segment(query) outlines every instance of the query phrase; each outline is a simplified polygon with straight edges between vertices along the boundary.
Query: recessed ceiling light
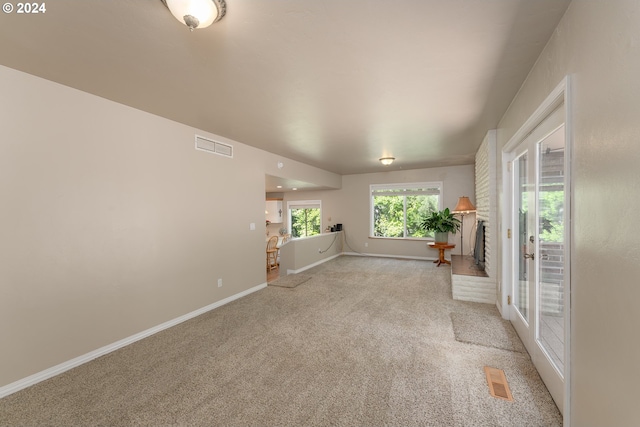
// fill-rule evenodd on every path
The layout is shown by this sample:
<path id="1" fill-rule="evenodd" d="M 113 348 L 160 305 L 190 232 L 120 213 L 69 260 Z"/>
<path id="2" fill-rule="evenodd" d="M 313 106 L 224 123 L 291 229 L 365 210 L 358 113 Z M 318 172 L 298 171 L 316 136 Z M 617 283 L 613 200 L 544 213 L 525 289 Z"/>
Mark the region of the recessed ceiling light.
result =
<path id="1" fill-rule="evenodd" d="M 282 188 L 282 185 L 277 185 L 277 188 L 280 189 Z"/>
<path id="2" fill-rule="evenodd" d="M 298 189 L 294 187 L 294 188 L 291 189 L 294 191 L 296 191 Z"/>

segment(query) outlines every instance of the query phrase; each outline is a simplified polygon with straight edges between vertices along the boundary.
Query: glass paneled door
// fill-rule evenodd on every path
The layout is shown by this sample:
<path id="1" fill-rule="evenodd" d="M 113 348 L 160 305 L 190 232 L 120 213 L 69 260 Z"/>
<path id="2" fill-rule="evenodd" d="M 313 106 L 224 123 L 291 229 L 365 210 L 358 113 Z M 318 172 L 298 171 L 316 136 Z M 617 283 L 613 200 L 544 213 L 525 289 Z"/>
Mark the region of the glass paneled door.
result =
<path id="1" fill-rule="evenodd" d="M 512 153 L 511 171 L 512 227 L 511 250 L 512 282 L 510 319 L 560 410 L 564 410 L 565 382 L 565 342 L 568 336 L 568 307 L 567 303 L 569 231 L 568 227 L 569 207 L 568 180 L 565 139 L 564 110 L 562 104 L 530 133 Z"/>
<path id="2" fill-rule="evenodd" d="M 531 234 L 531 224 L 529 220 L 529 206 L 532 205 L 529 199 L 532 192 L 530 187 L 529 170 L 529 154 L 525 147 L 525 151 L 520 154 L 514 163 L 515 168 L 514 172 L 516 196 L 514 200 L 516 204 L 516 211 L 514 217 L 518 220 L 514 227 L 514 236 L 516 240 L 516 250 L 513 251 L 514 257 L 514 265 L 516 269 L 514 277 L 513 294 L 513 306 L 522 321 L 523 325 L 517 324 L 521 336 L 525 335 L 530 322 L 529 311 L 530 283 L 531 275 L 528 250 L 529 246 L 528 241 Z"/>

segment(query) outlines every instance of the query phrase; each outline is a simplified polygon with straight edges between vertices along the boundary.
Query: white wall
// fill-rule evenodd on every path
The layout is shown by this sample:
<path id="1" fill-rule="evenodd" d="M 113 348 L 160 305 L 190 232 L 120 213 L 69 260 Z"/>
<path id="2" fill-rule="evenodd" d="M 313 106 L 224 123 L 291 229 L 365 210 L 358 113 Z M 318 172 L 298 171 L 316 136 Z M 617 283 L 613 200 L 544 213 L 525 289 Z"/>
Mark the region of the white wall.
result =
<path id="1" fill-rule="evenodd" d="M 307 237 L 293 239 L 281 246 L 280 251 L 280 269 L 279 273 L 280 277 L 285 275 L 298 273 L 325 262 L 342 254 L 343 250 L 343 232 L 331 232 Z"/>
<path id="2" fill-rule="evenodd" d="M 285 201 L 294 200 L 321 199 L 322 203 L 323 227 L 339 223 L 343 224 L 345 240 L 344 252 L 357 252 L 369 254 L 425 258 L 437 258 L 437 251 L 427 248 L 425 241 L 419 240 L 388 239 L 370 238 L 370 184 L 424 182 L 439 181 L 443 182 L 443 207 L 454 208 L 460 196 L 467 195 L 474 201 L 474 165 L 395 171 L 342 176 L 342 189 L 335 191 L 293 192 L 285 193 Z M 451 242 L 460 245 L 460 233 L 449 236 Z M 469 243 L 469 228 L 465 228 L 465 253 Z"/>
<path id="3" fill-rule="evenodd" d="M 0 336 L 2 340 L 0 388 L 266 282 L 265 259 L 265 174 L 295 179 L 331 188 L 341 188 L 343 177 L 309 166 L 27 74 L 0 66 L 0 247 Z M 308 193 L 310 199 L 323 198 L 324 224 L 345 223 L 356 246 L 370 240 L 369 253 L 430 257 L 423 242 L 384 241 L 368 238 L 369 184 L 391 182 L 444 181 L 444 206 L 453 207 L 460 195 L 473 193 L 473 165 L 344 177 L 346 189 Z M 194 150 L 195 133 L 234 145 L 233 159 Z M 304 193 L 286 193 L 295 200 L 304 199 Z M 223 278 L 223 287 L 217 288 L 217 278 Z M 256 223 L 256 231 L 249 230 L 249 223 Z"/>
<path id="4" fill-rule="evenodd" d="M 265 259 L 265 174 L 277 171 L 278 156 L 11 69 L 0 67 L 0 284 L 1 387 L 266 282 Z M 339 188 L 340 176 L 285 159 L 287 173 L 307 182 Z M 235 150 L 233 159 L 194 150 L 195 133 L 231 143 Z M 217 288 L 217 278 L 223 278 L 223 287 Z M 256 223 L 256 231 L 250 231 L 249 223 Z"/>
<path id="5" fill-rule="evenodd" d="M 570 75 L 574 97 L 571 103 L 574 135 L 573 148 L 573 221 L 572 286 L 571 399 L 570 406 L 572 426 L 638 426 L 638 385 L 640 381 L 640 341 L 638 335 L 640 316 L 637 306 L 640 299 L 640 241 L 633 226 L 640 207 L 637 188 L 640 181 L 640 78 L 640 2 L 635 0 L 595 1 L 574 0 L 498 127 L 498 152 L 565 75 Z"/>

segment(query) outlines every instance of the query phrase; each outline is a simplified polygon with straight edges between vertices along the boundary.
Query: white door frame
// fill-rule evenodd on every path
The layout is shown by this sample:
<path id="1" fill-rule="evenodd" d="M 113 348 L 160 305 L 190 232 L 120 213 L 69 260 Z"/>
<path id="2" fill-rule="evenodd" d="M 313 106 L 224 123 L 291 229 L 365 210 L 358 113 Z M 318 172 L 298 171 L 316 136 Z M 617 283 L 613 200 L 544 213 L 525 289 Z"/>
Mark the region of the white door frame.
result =
<path id="1" fill-rule="evenodd" d="M 511 176 L 512 166 L 510 162 L 514 149 L 552 112 L 563 102 L 565 111 L 565 143 L 566 169 L 571 175 L 572 143 L 571 89 L 569 75 L 565 77 L 505 145 L 502 149 L 502 175 L 503 201 L 501 207 L 501 246 L 502 250 L 501 257 L 502 264 L 501 273 L 502 279 L 500 299 L 497 303 L 501 305 L 501 313 L 505 319 L 509 319 L 510 312 L 508 299 L 511 293 L 513 260 L 509 249 L 511 245 L 510 239 L 515 237 L 509 235 L 509 230 L 513 230 L 512 205 L 512 183 Z M 569 222 L 566 226 L 566 236 L 565 258 L 568 262 L 568 266 L 565 270 L 565 310 L 569 310 L 565 322 L 565 328 L 564 409 L 563 413 L 564 425 L 570 425 L 571 389 L 571 320 L 574 314 L 570 311 L 571 303 L 571 256 L 575 253 L 571 237 L 573 233 L 573 224 L 571 210 L 573 203 L 573 179 L 571 179 L 567 206 Z"/>

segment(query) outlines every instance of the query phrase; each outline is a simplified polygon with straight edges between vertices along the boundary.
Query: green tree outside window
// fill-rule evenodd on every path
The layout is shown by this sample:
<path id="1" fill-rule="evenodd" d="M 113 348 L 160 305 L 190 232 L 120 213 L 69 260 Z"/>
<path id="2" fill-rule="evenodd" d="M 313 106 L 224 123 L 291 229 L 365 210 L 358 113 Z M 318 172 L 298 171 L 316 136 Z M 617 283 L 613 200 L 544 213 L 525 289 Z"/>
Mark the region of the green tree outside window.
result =
<path id="1" fill-rule="evenodd" d="M 374 237 L 403 238 L 420 238 L 433 237 L 433 233 L 425 231 L 421 224 L 425 217 L 439 208 L 440 190 L 439 185 L 431 183 L 421 183 L 413 187 L 403 188 L 400 184 L 387 186 L 372 186 L 372 232 Z"/>
<path id="2" fill-rule="evenodd" d="M 298 238 L 299 237 L 306 237 L 320 234 L 321 230 L 320 215 L 320 209 L 316 208 L 307 208 L 303 209 L 291 209 L 291 231 L 292 237 Z"/>

